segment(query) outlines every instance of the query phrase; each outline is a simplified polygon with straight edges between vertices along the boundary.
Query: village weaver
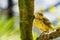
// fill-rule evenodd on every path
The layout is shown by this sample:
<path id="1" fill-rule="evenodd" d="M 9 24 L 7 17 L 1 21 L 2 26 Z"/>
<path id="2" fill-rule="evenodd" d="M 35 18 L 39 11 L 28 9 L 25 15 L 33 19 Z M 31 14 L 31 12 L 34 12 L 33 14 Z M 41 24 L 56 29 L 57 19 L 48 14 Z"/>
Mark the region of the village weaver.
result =
<path id="1" fill-rule="evenodd" d="M 34 26 L 35 26 L 42 32 L 49 32 L 49 30 L 54 30 L 54 27 L 51 23 L 47 18 L 43 16 L 42 12 L 39 12 L 35 14 L 35 17 L 33 21 Z"/>

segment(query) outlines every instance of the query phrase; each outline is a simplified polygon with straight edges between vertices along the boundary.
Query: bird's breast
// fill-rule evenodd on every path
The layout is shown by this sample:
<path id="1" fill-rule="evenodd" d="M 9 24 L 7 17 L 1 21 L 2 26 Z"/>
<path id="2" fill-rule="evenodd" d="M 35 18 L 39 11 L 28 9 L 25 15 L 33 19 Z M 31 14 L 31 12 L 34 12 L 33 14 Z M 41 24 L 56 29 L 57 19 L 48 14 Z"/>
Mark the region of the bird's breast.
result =
<path id="1" fill-rule="evenodd" d="M 49 27 L 44 24 L 42 20 L 36 20 L 35 19 L 34 24 L 40 31 L 49 31 Z"/>

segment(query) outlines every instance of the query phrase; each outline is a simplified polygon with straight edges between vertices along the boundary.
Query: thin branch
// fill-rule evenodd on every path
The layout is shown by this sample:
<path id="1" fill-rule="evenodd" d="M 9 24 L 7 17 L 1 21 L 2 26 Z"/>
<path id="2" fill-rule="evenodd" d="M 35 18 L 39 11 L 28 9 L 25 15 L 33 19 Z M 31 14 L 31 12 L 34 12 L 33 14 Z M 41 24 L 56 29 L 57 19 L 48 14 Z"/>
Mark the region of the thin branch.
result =
<path id="1" fill-rule="evenodd" d="M 46 34 L 41 35 L 43 36 L 40 35 L 37 39 L 38 40 L 48 40 L 60 37 L 60 30 L 59 32 L 60 28 L 59 30 L 57 28 L 58 31 L 53 32 L 49 34 L 44 35 Z"/>

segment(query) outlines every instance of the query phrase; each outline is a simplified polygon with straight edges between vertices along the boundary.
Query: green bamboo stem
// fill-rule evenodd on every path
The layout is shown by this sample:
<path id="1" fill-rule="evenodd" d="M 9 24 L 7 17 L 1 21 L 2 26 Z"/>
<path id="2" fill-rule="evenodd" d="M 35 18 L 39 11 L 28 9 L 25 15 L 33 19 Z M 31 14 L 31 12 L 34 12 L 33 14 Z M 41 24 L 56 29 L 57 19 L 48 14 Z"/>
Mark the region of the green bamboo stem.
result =
<path id="1" fill-rule="evenodd" d="M 21 36 L 21 40 L 33 40 L 32 31 L 32 24 L 33 20 L 34 8 L 34 0 L 18 0 L 19 7 L 20 17 L 20 26 Z"/>

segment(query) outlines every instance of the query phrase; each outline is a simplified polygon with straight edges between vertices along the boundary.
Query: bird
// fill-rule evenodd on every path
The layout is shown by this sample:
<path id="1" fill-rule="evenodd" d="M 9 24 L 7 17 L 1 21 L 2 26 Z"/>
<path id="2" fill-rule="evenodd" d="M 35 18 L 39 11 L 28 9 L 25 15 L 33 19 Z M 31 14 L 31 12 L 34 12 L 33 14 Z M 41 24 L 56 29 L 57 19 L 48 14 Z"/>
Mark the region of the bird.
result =
<path id="1" fill-rule="evenodd" d="M 34 14 L 35 17 L 33 21 L 33 25 L 37 27 L 35 28 L 37 28 L 42 32 L 48 33 L 51 29 L 53 32 L 54 28 L 54 24 L 53 26 L 52 24 L 49 20 L 48 18 L 44 17 L 43 12 L 43 10 L 41 10 L 41 11 Z"/>

